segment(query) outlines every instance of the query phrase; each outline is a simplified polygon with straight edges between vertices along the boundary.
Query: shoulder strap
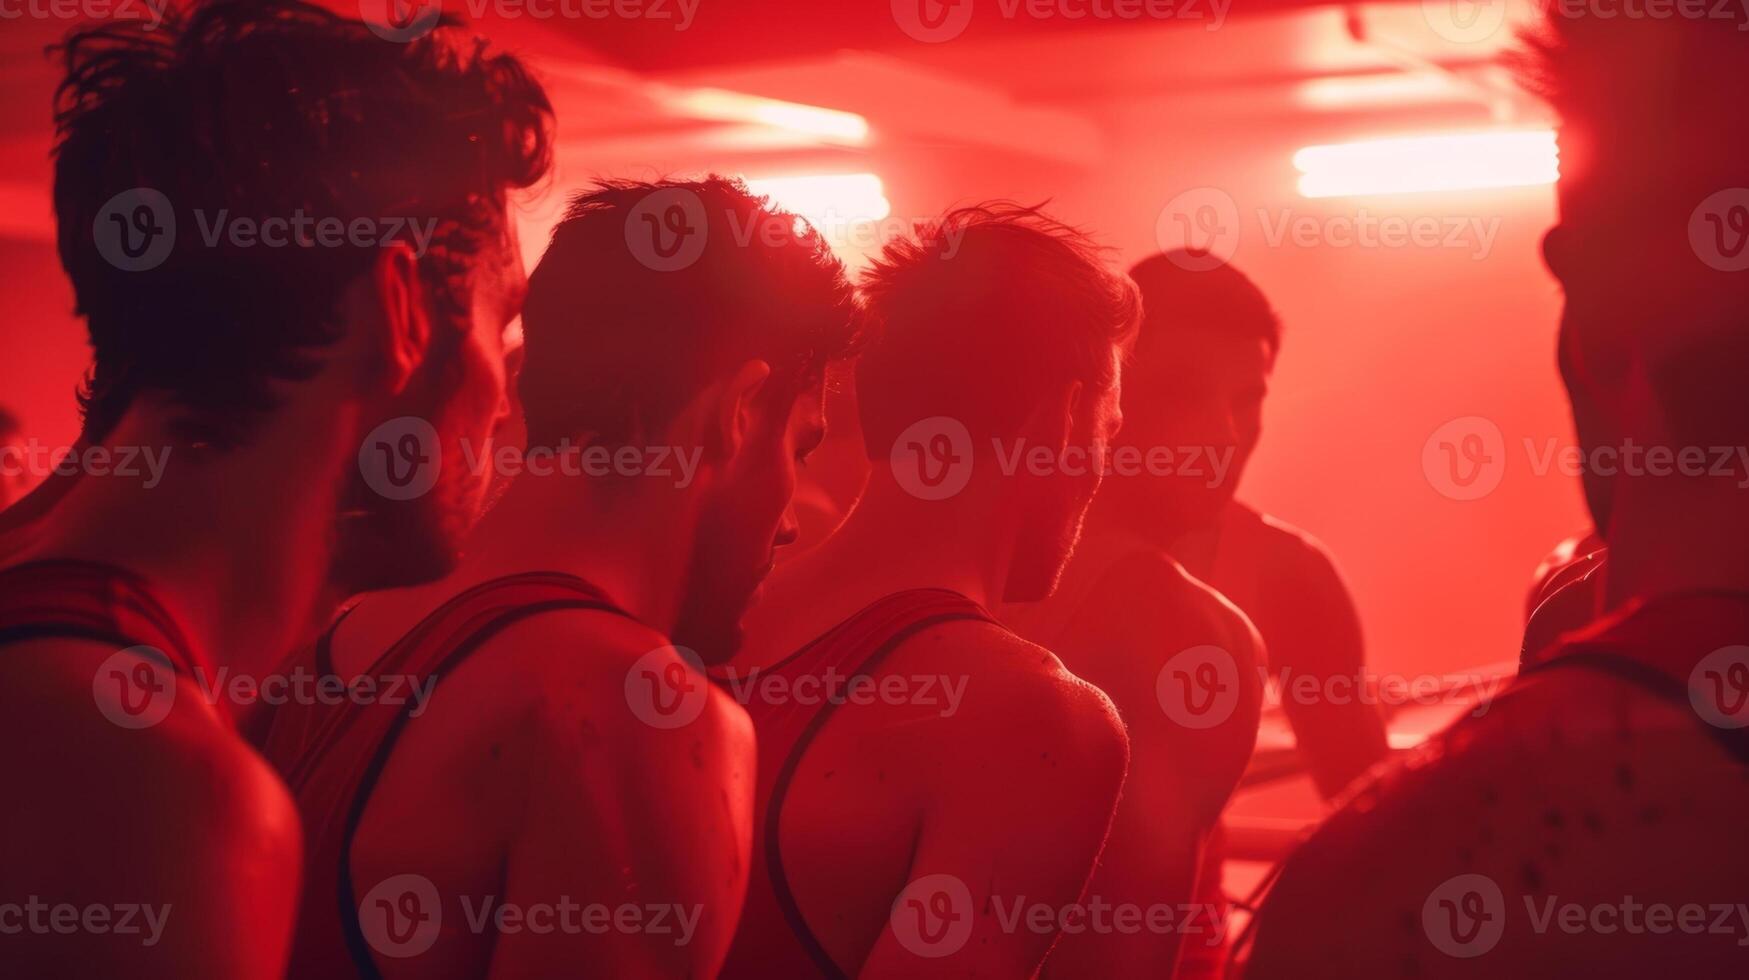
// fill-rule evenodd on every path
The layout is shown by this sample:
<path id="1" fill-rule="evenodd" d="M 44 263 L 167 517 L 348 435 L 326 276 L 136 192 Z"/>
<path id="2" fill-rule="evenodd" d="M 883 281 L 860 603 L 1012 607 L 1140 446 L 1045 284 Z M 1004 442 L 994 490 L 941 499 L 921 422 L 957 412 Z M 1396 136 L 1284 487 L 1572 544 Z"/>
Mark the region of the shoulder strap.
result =
<path id="1" fill-rule="evenodd" d="M 822 651 L 857 633 L 863 642 L 844 645 L 838 655 L 827 654 L 816 662 L 855 663 L 847 672 L 847 682 L 872 675 L 889 655 L 910 639 L 927 630 L 946 623 L 960 621 L 997 622 L 983 607 L 954 591 L 931 589 L 896 593 L 877 601 L 781 663 L 790 664 L 809 651 Z M 847 973 L 834 962 L 808 924 L 798 905 L 785 873 L 781 852 L 780 817 L 787 792 L 807 750 L 839 706 L 828 698 L 810 719 L 788 753 L 776 777 L 762 829 L 768 873 L 777 902 L 794 937 L 827 979 L 847 980 Z"/>
<path id="2" fill-rule="evenodd" d="M 206 662 L 198 657 L 173 616 L 160 604 L 141 578 L 130 572 L 104 564 L 70 560 L 44 560 L 0 569 L 0 645 L 47 637 L 82 639 L 123 647 L 146 646 L 159 650 L 179 674 L 190 676 Z"/>
<path id="3" fill-rule="evenodd" d="M 595 610 L 635 619 L 593 585 L 571 575 L 533 571 L 484 582 L 449 600 L 374 663 L 367 673 L 412 672 L 430 677 L 432 694 L 440 681 L 497 634 L 512 625 L 541 614 L 561 610 Z M 396 712 L 363 772 L 350 801 L 339 846 L 338 903 L 347 945 L 362 977 L 380 980 L 380 974 L 359 923 L 349 855 L 370 796 L 415 706 L 408 704 Z M 323 638 L 329 644 L 339 619 Z"/>
<path id="4" fill-rule="evenodd" d="M 1687 679 L 1675 676 L 1667 669 L 1620 646 L 1600 643 L 1581 643 L 1558 651 L 1520 670 L 1520 677 L 1535 677 L 1561 670 L 1583 670 L 1610 676 L 1679 708 L 1694 718 L 1701 731 L 1742 764 L 1749 767 L 1749 729 L 1720 727 L 1709 723 L 1695 711 L 1692 692 Z"/>

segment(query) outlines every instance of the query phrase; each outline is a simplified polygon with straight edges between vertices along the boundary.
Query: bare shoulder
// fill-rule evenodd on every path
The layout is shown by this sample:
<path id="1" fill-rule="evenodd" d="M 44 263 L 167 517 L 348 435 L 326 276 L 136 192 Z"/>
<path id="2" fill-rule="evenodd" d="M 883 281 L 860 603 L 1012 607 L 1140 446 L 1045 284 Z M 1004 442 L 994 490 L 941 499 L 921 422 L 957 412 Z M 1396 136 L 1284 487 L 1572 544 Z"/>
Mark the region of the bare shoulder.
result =
<path id="1" fill-rule="evenodd" d="M 1043 762 L 1046 768 L 1098 783 L 1121 776 L 1128 760 L 1128 738 L 1116 708 L 1104 692 L 1072 673 L 1054 653 L 994 623 L 957 621 L 931 628 L 906 641 L 892 656 L 890 670 L 915 677 L 924 671 L 964 691 L 958 711 L 940 722 L 953 730 L 953 737 L 944 741 L 944 748 L 988 760 L 992 754 Z"/>
<path id="2" fill-rule="evenodd" d="M 1298 580 L 1310 580 L 1325 586 L 1333 585 L 1346 589 L 1341 574 L 1329 548 L 1319 539 L 1309 532 L 1268 514 L 1257 513 L 1258 532 L 1274 565 L 1290 569 Z"/>
<path id="3" fill-rule="evenodd" d="M 1533 933 L 1527 911 L 1551 902 L 1609 903 L 1630 892 L 1640 901 L 1696 902 L 1727 893 L 1749 870 L 1749 862 L 1727 815 L 1749 806 L 1749 786 L 1739 764 L 1714 743 L 1697 720 L 1605 678 L 1574 675 L 1559 682 L 1529 686 L 1463 720 L 1357 790 L 1289 860 L 1260 917 L 1254 976 L 1352 976 L 1393 965 L 1437 977 L 1451 964 L 1445 906 L 1477 893 L 1508 922 L 1503 944 Z M 1359 933 L 1377 938 L 1366 945 L 1346 941 Z"/>
<path id="4" fill-rule="evenodd" d="M 1223 594 L 1190 574 L 1182 565 L 1163 552 L 1138 551 L 1113 564 L 1101 578 L 1094 593 L 1111 612 L 1110 619 L 1121 620 L 1122 657 L 1140 670 L 1157 671 L 1160 661 L 1192 646 L 1211 645 L 1222 648 L 1237 662 L 1241 674 L 1250 674 L 1261 653 L 1262 641 L 1252 621 Z M 1137 651 L 1151 655 L 1137 658 Z"/>
<path id="5" fill-rule="evenodd" d="M 276 773 L 215 713 L 200 685 L 157 662 L 90 641 L 43 639 L 7 647 L 7 725 L 28 729 L 27 742 L 50 748 L 14 769 L 20 799 L 33 798 L 47 805 L 11 811 L 9 822 L 39 823 L 37 841 L 79 838 L 80 866 L 112 871 L 121 867 L 148 879 L 160 874 L 198 890 L 267 886 L 276 880 L 294 889 L 301 860 L 301 834 L 294 804 Z M 204 853 L 225 855 L 223 860 L 189 861 L 191 841 Z M 52 847 L 39 852 L 50 861 Z"/>
<path id="6" fill-rule="evenodd" d="M 645 756 L 686 753 L 690 765 L 700 750 L 727 760 L 752 755 L 753 733 L 747 713 L 709 680 L 696 656 L 642 623 L 618 614 L 590 610 L 551 612 L 521 620 L 490 639 L 469 666 L 474 677 L 469 696 L 493 716 L 491 723 L 545 746 L 592 753 L 608 746 Z"/>

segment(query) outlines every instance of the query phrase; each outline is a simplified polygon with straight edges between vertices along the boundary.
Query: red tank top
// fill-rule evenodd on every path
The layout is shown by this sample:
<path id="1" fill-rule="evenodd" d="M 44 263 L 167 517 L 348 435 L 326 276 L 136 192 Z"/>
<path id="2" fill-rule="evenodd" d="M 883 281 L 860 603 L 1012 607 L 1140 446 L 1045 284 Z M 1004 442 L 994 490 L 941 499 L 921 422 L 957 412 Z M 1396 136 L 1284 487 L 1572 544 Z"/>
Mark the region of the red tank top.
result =
<path id="1" fill-rule="evenodd" d="M 120 649 L 144 646 L 160 653 L 162 661 L 179 676 L 211 675 L 210 664 L 196 653 L 173 616 L 161 605 L 137 575 L 108 565 L 72 560 L 47 560 L 24 563 L 0 570 L 0 645 L 47 637 L 79 639 L 115 645 Z M 232 717 L 221 700 L 214 706 L 228 724 Z"/>
<path id="2" fill-rule="evenodd" d="M 720 977 L 726 980 L 762 980 L 816 977 L 845 978 L 848 972 L 832 960 L 808 925 L 792 893 L 783 862 L 779 832 L 783 801 L 805 753 L 838 706 L 833 700 L 804 704 L 787 701 L 767 703 L 754 699 L 745 706 L 754 724 L 758 748 L 758 777 L 751 875 L 744 911 Z M 953 591 L 921 589 L 892 594 L 876 601 L 783 660 L 728 683 L 723 669 L 713 670 L 713 678 L 734 693 L 734 684 L 750 685 L 769 675 L 785 677 L 792 691 L 798 678 L 824 678 L 831 672 L 848 680 L 875 675 L 885 657 L 918 633 L 943 623 L 966 620 L 996 622 L 980 605 Z"/>
<path id="3" fill-rule="evenodd" d="M 1724 592 L 1696 592 L 1636 602 L 1588 628 L 1572 634 L 1521 670 L 1518 686 L 1563 670 L 1583 669 L 1608 674 L 1693 713 L 1701 731 L 1742 763 L 1749 765 L 1749 594 Z"/>
<path id="4" fill-rule="evenodd" d="M 287 978 L 379 978 L 373 952 L 362 931 L 350 867 L 351 844 L 372 791 L 415 704 L 364 703 L 316 698 L 307 703 L 285 703 L 273 713 L 264 741 L 263 754 L 282 773 L 296 801 L 305 833 L 304 888 Z M 536 572 L 503 577 L 474 586 L 434 611 L 362 673 L 379 679 L 394 676 L 434 686 L 498 631 L 529 617 L 554 610 L 599 610 L 628 616 L 596 588 L 570 575 Z M 299 666 L 318 677 L 334 675 L 330 644 L 344 614 L 310 650 L 294 659 L 287 669 Z"/>

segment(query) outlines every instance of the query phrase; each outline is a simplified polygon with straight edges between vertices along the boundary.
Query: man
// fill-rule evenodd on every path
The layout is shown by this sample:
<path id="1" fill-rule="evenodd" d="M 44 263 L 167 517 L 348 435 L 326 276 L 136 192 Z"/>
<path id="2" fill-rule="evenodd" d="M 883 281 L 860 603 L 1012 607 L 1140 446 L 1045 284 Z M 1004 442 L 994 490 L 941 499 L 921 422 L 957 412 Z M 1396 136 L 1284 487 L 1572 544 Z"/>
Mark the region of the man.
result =
<path id="1" fill-rule="evenodd" d="M 1131 272 L 1150 311 L 1126 389 L 1125 415 L 1134 425 L 1127 440 L 1142 450 L 1165 449 L 1171 472 L 1166 479 L 1116 480 L 1095 510 L 1095 524 L 1106 518 L 1165 549 L 1194 576 L 1219 590 L 1255 623 L 1267 654 L 1269 672 L 1283 684 L 1283 706 L 1306 766 L 1320 794 L 1330 800 L 1386 755 L 1385 728 L 1378 711 L 1362 696 L 1304 699 L 1292 697 L 1296 677 L 1317 678 L 1316 690 L 1357 691 L 1364 680 L 1364 651 L 1358 613 L 1335 565 L 1323 546 L 1309 535 L 1238 501 L 1234 495 L 1260 440 L 1263 402 L 1281 344 L 1281 324 L 1262 292 L 1231 264 L 1199 271 L 1180 254 L 1164 254 L 1142 261 Z"/>
<path id="2" fill-rule="evenodd" d="M 93 346 L 81 444 L 117 456 L 146 449 L 171 455 L 158 485 L 93 471 L 69 482 L 0 577 L 0 738 L 12 747 L 0 830 L 0 901 L 43 912 L 0 938 L 0 957 L 13 975 L 279 977 L 283 971 L 299 880 L 299 822 L 281 783 L 235 733 L 228 676 L 256 679 L 344 595 L 443 575 L 483 490 L 471 473 L 450 472 L 421 500 L 395 502 L 371 491 L 358 457 L 369 432 L 386 421 L 415 414 L 431 419 L 444 445 L 485 436 L 504 406 L 501 334 L 518 309 L 522 281 L 506 197 L 547 169 L 547 98 L 512 59 L 436 40 L 387 45 L 358 23 L 297 3 L 203 4 L 150 30 L 120 22 L 74 35 L 64 48 L 54 183 L 60 250 Z M 283 239 L 275 249 L 248 232 L 301 215 L 387 232 L 341 243 Z"/>
<path id="3" fill-rule="evenodd" d="M 394 703 L 287 706 L 275 715 L 266 751 L 288 776 L 309 833 L 308 883 L 290 970 L 291 977 L 714 976 L 721 964 L 746 890 L 755 758 L 748 717 L 698 671 L 736 650 L 742 614 L 796 526 L 792 503 L 798 467 L 822 436 L 825 366 L 851 352 L 859 323 L 853 288 L 819 235 L 733 181 L 605 183 L 574 201 L 531 280 L 525 315 L 526 357 L 518 385 L 530 447 L 519 457 L 475 446 L 462 465 L 510 467 L 517 476 L 481 525 L 463 565 L 446 581 L 357 604 L 298 665 L 306 673 L 419 693 Z"/>
<path id="4" fill-rule="evenodd" d="M 752 713 L 760 751 L 753 870 L 748 905 L 724 972 L 726 977 L 885 976 L 1027 976 L 1035 973 L 1084 886 L 1108 828 L 1127 757 L 1124 733 L 1108 701 L 1044 650 L 1007 631 L 986 612 L 1001 601 L 1041 600 L 1053 590 L 1100 477 L 1095 458 L 1118 425 L 1119 356 L 1140 312 L 1131 284 L 1105 270 L 1087 239 L 1034 210 L 1000 204 L 956 210 L 885 248 L 862 282 L 878 341 L 858 363 L 857 399 L 874 472 L 854 509 L 830 539 L 779 570 L 749 621 L 747 648 L 717 678 Z M 1034 470 L 1013 464 L 1034 452 L 1049 458 Z"/>
<path id="5" fill-rule="evenodd" d="M 1334 677 L 1356 695 L 1340 700 L 1282 698 L 1315 787 L 1329 799 L 1386 753 L 1382 718 L 1358 693 L 1364 669 L 1358 614 L 1330 558 L 1310 536 L 1238 502 L 1234 494 L 1260 438 L 1262 404 L 1280 345 L 1280 321 L 1256 285 L 1230 264 L 1204 270 L 1174 252 L 1146 259 L 1132 270 L 1147 312 L 1123 389 L 1125 426 L 1110 462 L 1114 473 L 1090 512 L 1088 545 L 1070 568 L 1067 587 L 1032 623 L 1039 636 L 1056 639 L 1076 670 L 1114 697 L 1129 726 L 1136 763 L 1094 891 L 1111 900 L 1198 910 L 1194 918 L 1117 937 L 1070 936 L 1053 955 L 1050 970 L 1121 976 L 1147 972 L 1181 951 L 1185 976 L 1219 976 L 1226 958 L 1228 907 L 1221 887 L 1224 855 L 1218 820 L 1255 747 L 1263 669 L 1268 668 L 1291 693 L 1296 676 L 1316 677 L 1321 692 Z"/>
<path id="6" fill-rule="evenodd" d="M 1087 533 L 1055 597 L 1030 610 L 1019 606 L 1009 615 L 1025 635 L 1059 652 L 1076 672 L 1112 697 L 1125 719 L 1133 754 L 1130 774 L 1090 895 L 1115 905 L 1171 908 L 1175 919 L 1127 932 L 1089 931 L 1065 935 L 1047 962 L 1046 976 L 1158 977 L 1182 953 L 1180 973 L 1218 976 L 1226 944 L 1228 910 L 1220 889 L 1221 853 L 1215 834 L 1221 813 L 1249 761 L 1258 729 L 1264 646 L 1247 616 L 1175 561 L 1172 553 L 1193 532 L 1212 538 L 1228 512 L 1266 531 L 1244 535 L 1266 547 L 1241 551 L 1223 537 L 1224 553 L 1243 556 L 1222 566 L 1227 582 L 1270 580 L 1274 609 L 1311 613 L 1307 607 L 1283 601 L 1296 586 L 1274 580 L 1283 557 L 1320 553 L 1231 500 L 1233 484 L 1256 442 L 1259 401 L 1278 337 L 1274 318 L 1253 288 L 1229 267 L 1202 273 L 1157 271 L 1163 255 L 1140 265 L 1131 275 L 1143 288 L 1145 317 L 1124 377 L 1122 429 L 1111 447 L 1106 484 L 1088 512 Z M 1342 637 L 1281 636 L 1289 651 L 1323 650 L 1325 642 L 1359 637 L 1352 629 Z M 1333 582 L 1350 618 L 1352 609 L 1326 561 L 1323 581 Z M 1214 467 L 1232 465 L 1217 480 Z M 1193 456 L 1185 446 L 1208 446 Z M 1359 656 L 1358 643 L 1343 652 Z"/>
<path id="7" fill-rule="evenodd" d="M 1749 434 L 1741 259 L 1749 209 L 1742 198 L 1749 138 L 1738 100 L 1749 78 L 1749 26 L 1740 10 L 1718 19 L 1614 20 L 1556 10 L 1536 46 L 1536 77 L 1562 115 L 1561 223 L 1544 240 L 1546 261 L 1566 291 L 1559 358 L 1585 457 L 1607 461 L 1584 472 L 1587 503 L 1607 548 L 1601 620 L 1549 650 L 1479 717 L 1464 718 L 1407 766 L 1355 799 L 1292 858 L 1262 913 L 1250 977 L 1456 976 L 1737 977 L 1744 963 L 1743 882 L 1749 878 L 1741 815 L 1748 810 L 1749 568 L 1743 543 L 1749 528 L 1744 465 L 1734 451 Z M 1629 445 L 1688 458 L 1686 472 L 1612 465 Z"/>

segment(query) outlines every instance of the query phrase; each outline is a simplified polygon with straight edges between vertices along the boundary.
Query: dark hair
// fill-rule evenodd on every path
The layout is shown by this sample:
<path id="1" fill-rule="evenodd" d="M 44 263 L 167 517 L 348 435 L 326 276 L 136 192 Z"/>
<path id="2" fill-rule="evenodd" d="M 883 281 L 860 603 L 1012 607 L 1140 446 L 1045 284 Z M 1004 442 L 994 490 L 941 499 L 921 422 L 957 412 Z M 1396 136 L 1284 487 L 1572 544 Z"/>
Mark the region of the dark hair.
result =
<path id="1" fill-rule="evenodd" d="M 1229 263 L 1204 269 L 1183 252 L 1156 254 L 1138 263 L 1129 273 L 1142 292 L 1146 313 L 1136 344 L 1135 360 L 1144 361 L 1168 345 L 1163 338 L 1176 331 L 1203 330 L 1225 333 L 1248 340 L 1265 341 L 1272 356 L 1280 350 L 1281 322 L 1263 293 L 1249 278 Z"/>
<path id="2" fill-rule="evenodd" d="M 0 439 L 17 435 L 22 431 L 22 425 L 18 417 L 4 406 L 0 406 Z"/>
<path id="3" fill-rule="evenodd" d="M 544 91 L 516 59 L 456 38 L 447 19 L 434 33 L 403 44 L 384 41 L 363 24 L 295 0 L 200 1 L 186 14 L 172 11 L 156 30 L 129 21 L 78 30 L 58 49 L 66 66 L 56 105 L 55 191 L 60 256 L 89 329 L 94 361 L 81 394 L 87 438 L 102 438 L 141 391 L 163 391 L 189 414 L 177 422 L 188 436 L 227 445 L 242 441 L 250 421 L 275 408 L 269 382 L 308 378 L 318 367 L 315 351 L 339 338 L 333 312 L 344 289 L 370 266 L 381 245 L 322 247 L 242 248 L 226 237 L 204 241 L 219 218 L 379 221 L 384 239 L 400 239 L 390 221 L 436 222 L 429 252 L 419 260 L 443 343 L 457 343 L 465 328 L 472 257 L 494 240 L 508 241 L 503 218 L 507 190 L 536 184 L 550 166 L 551 108 Z M 96 227 L 120 199 L 138 217 L 142 188 L 171 209 L 178 245 L 151 268 L 129 272 L 105 256 Z"/>
<path id="4" fill-rule="evenodd" d="M 1739 170 L 1749 166 L 1744 151 L 1749 124 L 1738 110 L 1749 72 L 1749 13 L 1735 6 L 1719 16 L 1710 8 L 1703 17 L 1683 16 L 1646 25 L 1624 17 L 1600 17 L 1583 8 L 1554 5 L 1543 20 L 1527 29 L 1521 37 L 1524 48 L 1511 58 L 1526 86 L 1549 100 L 1566 120 L 1597 120 L 1625 114 L 1634 126 L 1644 126 L 1647 115 L 1668 123 L 1671 130 L 1731 153 Z M 1653 69 L 1651 76 L 1633 69 Z M 1695 163 L 1676 157 L 1671 162 Z"/>
<path id="5" fill-rule="evenodd" d="M 856 384 L 865 441 L 871 458 L 882 458 L 907 426 L 935 415 L 956 418 L 975 435 L 1010 435 L 1019 428 L 1053 389 L 1078 381 L 1095 391 L 1109 390 L 1118 379 L 1114 354 L 1130 340 L 1141 315 L 1141 300 L 1132 282 L 1105 267 L 1100 249 L 1085 234 L 1032 208 L 1005 201 L 955 209 L 917 228 L 913 237 L 888 244 L 864 275 L 861 283 L 872 327 L 878 337 L 859 362 Z"/>
<path id="6" fill-rule="evenodd" d="M 566 438 L 586 434 L 594 442 L 621 444 L 667 425 L 698 391 L 747 360 L 765 359 L 774 371 L 766 392 L 789 400 L 823 375 L 826 364 L 853 355 L 860 340 L 860 310 L 842 263 L 812 226 L 731 179 L 713 175 L 698 180 L 602 181 L 572 200 L 531 280 L 524 309 L 525 359 L 518 383 L 531 447 L 553 447 Z M 680 251 L 666 259 L 646 247 L 667 216 L 684 221 L 672 241 Z"/>
<path id="7" fill-rule="evenodd" d="M 1749 367 L 1749 280 L 1743 274 L 1701 268 L 1692 225 L 1700 205 L 1714 193 L 1749 185 L 1749 117 L 1741 102 L 1749 87 L 1749 14 L 1739 8 L 1643 24 L 1627 18 L 1604 18 L 1558 5 L 1523 37 L 1525 48 L 1514 60 L 1527 85 L 1548 99 L 1562 117 L 1563 171 L 1582 174 L 1593 168 L 1614 174 L 1602 194 L 1590 191 L 1579 201 L 1576 180 L 1562 208 L 1595 210 L 1616 224 L 1626 215 L 1653 217 L 1663 238 L 1651 239 L 1643 229 L 1603 244 L 1636 264 L 1675 259 L 1700 275 L 1682 288 L 1695 307 L 1684 314 L 1691 322 L 1647 323 L 1628 338 L 1633 356 L 1642 359 L 1662 414 L 1676 437 L 1699 444 L 1735 445 L 1749 426 L 1749 403 L 1740 380 Z"/>

